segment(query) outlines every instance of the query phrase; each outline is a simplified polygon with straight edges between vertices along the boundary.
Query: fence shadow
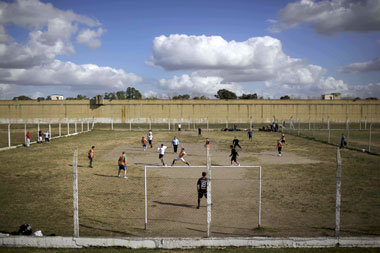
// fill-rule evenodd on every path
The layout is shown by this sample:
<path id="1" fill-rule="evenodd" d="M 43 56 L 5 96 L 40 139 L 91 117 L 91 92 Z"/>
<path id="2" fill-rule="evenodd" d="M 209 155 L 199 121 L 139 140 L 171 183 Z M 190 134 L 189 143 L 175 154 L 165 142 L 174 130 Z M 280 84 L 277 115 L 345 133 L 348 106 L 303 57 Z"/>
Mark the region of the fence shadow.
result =
<path id="1" fill-rule="evenodd" d="M 157 201 L 153 201 L 153 203 L 156 203 L 162 205 L 176 206 L 180 207 L 193 208 L 191 209 L 195 208 L 195 205 L 183 204 L 176 203 L 166 202 Z"/>
<path id="2" fill-rule="evenodd" d="M 94 230 L 102 231 L 107 232 L 116 233 L 126 236 L 137 236 L 137 235 L 121 231 L 112 230 L 100 228 L 95 227 L 82 224 L 80 224 L 80 228 L 81 227 Z"/>

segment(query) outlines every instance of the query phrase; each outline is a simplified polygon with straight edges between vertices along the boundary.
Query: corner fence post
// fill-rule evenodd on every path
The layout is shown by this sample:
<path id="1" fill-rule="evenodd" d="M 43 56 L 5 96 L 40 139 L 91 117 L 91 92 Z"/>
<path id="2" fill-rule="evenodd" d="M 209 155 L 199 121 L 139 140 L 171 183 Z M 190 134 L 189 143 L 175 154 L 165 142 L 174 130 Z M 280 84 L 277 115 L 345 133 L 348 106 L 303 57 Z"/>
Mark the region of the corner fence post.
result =
<path id="1" fill-rule="evenodd" d="M 341 197 L 341 159 L 340 148 L 337 148 L 337 161 L 336 180 L 336 213 L 335 232 L 335 236 L 338 238 L 340 235 L 340 217 Z"/>
<path id="2" fill-rule="evenodd" d="M 73 192 L 74 218 L 74 237 L 78 238 L 79 236 L 79 221 L 78 202 L 78 177 L 77 162 L 77 158 L 78 150 L 79 149 L 75 148 L 73 162 Z"/>
<path id="3" fill-rule="evenodd" d="M 210 149 L 209 145 L 206 145 L 207 161 L 207 175 L 208 173 L 207 179 L 208 177 L 207 184 L 207 237 L 210 237 L 211 231 L 211 221 L 212 215 L 211 217 L 212 200 L 211 196 L 212 192 L 211 187 L 211 166 Z"/>

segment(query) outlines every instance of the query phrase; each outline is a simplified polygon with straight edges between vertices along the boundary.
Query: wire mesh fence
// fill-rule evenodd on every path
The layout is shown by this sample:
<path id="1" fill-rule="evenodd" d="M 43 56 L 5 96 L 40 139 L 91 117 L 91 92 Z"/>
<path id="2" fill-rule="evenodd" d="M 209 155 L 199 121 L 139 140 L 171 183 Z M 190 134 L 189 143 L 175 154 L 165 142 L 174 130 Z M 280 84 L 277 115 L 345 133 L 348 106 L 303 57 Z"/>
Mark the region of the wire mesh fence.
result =
<path id="1" fill-rule="evenodd" d="M 324 123 L 322 122 L 316 123 L 312 122 L 308 123 L 303 123 L 295 121 L 288 121 L 282 129 L 283 132 L 289 134 L 307 138 L 338 146 L 342 146 L 358 150 L 364 152 L 368 152 L 376 154 L 380 154 L 380 124 L 376 122 L 366 122 L 368 121 L 360 122 L 332 122 L 328 121 Z M 344 142 L 342 139 L 343 135 Z"/>

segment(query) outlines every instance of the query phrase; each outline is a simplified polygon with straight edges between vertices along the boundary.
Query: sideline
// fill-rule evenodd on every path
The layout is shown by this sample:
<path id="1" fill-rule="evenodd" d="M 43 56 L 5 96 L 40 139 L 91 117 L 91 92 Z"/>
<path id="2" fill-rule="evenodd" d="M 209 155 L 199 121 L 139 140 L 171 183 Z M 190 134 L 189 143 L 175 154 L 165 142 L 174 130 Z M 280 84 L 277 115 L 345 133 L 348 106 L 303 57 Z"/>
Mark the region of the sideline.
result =
<path id="1" fill-rule="evenodd" d="M 8 236 L 5 234 L 0 234 L 0 246 L 5 247 L 25 247 L 48 248 L 73 248 L 96 247 L 123 247 L 136 249 L 139 248 L 162 249 L 182 249 L 202 247 L 240 247 L 263 248 L 321 248 L 342 247 L 349 248 L 353 247 L 368 248 L 380 248 L 380 237 L 342 237 L 338 238 L 330 237 L 238 237 L 216 238 L 148 238 L 132 238 L 128 237 L 122 238 L 96 238 L 82 237 L 78 238 L 70 237 L 62 237 L 58 236 L 54 237 L 13 236 Z"/>

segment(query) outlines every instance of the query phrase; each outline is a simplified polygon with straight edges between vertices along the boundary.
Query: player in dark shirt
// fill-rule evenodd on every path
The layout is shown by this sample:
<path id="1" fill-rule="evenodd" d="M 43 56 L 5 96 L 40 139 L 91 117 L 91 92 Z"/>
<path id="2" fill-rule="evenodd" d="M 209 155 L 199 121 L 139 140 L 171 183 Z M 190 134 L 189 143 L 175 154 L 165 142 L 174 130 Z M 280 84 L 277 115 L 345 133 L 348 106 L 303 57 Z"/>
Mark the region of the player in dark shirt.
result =
<path id="1" fill-rule="evenodd" d="M 242 149 L 240 145 L 239 146 L 239 141 L 236 137 L 235 135 L 233 142 L 233 148 L 236 148 L 237 145 L 240 149 Z"/>
<path id="2" fill-rule="evenodd" d="M 197 183 L 198 199 L 198 204 L 197 209 L 201 208 L 200 207 L 200 200 L 204 195 L 206 199 L 207 197 L 207 183 L 208 179 L 206 177 L 206 172 L 202 172 L 202 177 L 198 179 Z"/>
<path id="3" fill-rule="evenodd" d="M 238 153 L 235 148 L 232 145 L 230 146 L 231 150 L 231 155 L 230 153 L 231 160 L 231 164 L 232 166 L 234 161 L 236 165 L 240 166 L 240 164 L 237 160 L 237 156 L 239 156 Z"/>

